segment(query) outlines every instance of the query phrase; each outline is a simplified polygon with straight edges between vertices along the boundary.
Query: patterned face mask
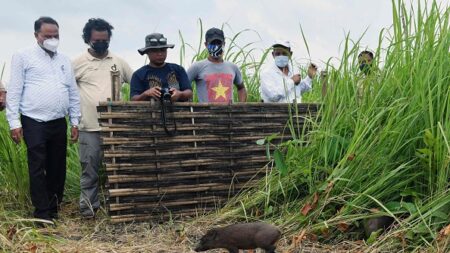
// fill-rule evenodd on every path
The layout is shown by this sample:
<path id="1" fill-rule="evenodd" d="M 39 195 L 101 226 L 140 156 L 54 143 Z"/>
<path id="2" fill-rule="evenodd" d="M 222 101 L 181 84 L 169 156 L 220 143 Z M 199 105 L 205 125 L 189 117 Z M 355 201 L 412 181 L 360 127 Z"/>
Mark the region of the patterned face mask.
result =
<path id="1" fill-rule="evenodd" d="M 208 44 L 207 48 L 210 55 L 214 58 L 218 58 L 222 55 L 223 51 L 223 44 Z"/>

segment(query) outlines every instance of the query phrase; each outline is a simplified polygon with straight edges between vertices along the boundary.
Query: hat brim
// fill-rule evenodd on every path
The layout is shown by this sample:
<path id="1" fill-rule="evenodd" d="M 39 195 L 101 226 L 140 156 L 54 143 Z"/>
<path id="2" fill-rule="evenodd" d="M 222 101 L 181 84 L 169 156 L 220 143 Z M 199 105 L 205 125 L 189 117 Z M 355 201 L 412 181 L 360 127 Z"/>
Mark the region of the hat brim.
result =
<path id="1" fill-rule="evenodd" d="M 138 48 L 138 52 L 142 55 L 144 55 L 146 52 L 147 51 L 151 49 L 169 48 L 174 48 L 175 45 L 173 44 L 168 44 L 166 45 L 162 45 L 146 47 L 139 49 Z"/>
<path id="2" fill-rule="evenodd" d="M 215 40 L 221 40 L 219 41 L 224 42 L 224 38 L 222 36 L 218 35 L 213 35 L 212 37 L 205 41 L 208 43 L 209 43 Z"/>

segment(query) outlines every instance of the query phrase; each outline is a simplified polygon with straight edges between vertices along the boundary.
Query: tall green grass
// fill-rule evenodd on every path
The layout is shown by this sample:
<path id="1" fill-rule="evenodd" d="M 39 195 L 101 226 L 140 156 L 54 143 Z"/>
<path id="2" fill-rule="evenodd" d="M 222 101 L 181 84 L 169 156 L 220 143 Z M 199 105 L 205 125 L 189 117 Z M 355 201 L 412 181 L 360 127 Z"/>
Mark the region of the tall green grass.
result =
<path id="1" fill-rule="evenodd" d="M 0 205 L 7 203 L 17 205 L 22 208 L 27 207 L 30 203 L 28 186 L 29 184 L 28 168 L 27 164 L 26 147 L 23 141 L 19 144 L 14 143 L 10 137 L 8 124 L 6 119 L 5 112 L 0 112 L 0 185 L 2 185 L 2 191 L 0 194 Z M 75 144 L 69 144 L 67 154 L 67 172 L 65 196 L 68 201 L 78 197 L 79 193 L 79 182 L 80 166 L 78 158 L 78 146 Z"/>
<path id="2" fill-rule="evenodd" d="M 346 38 L 340 66 L 330 68 L 330 77 L 327 94 L 317 121 L 311 120 L 307 126 L 313 129 L 307 134 L 283 144 L 278 148 L 284 151 L 284 161 L 278 163 L 278 169 L 287 165 L 288 173 L 285 177 L 277 170 L 272 170 L 259 189 L 250 191 L 241 195 L 225 209 L 222 216 L 268 219 L 283 226 L 288 233 L 304 228 L 318 236 L 320 240 L 333 242 L 343 239 L 361 239 L 362 219 L 384 215 L 396 218 L 395 226 L 388 235 L 369 242 L 378 247 L 385 247 L 387 241 L 392 245 L 415 251 L 424 246 L 437 251 L 437 232 L 450 222 L 450 57 L 449 8 L 440 9 L 435 0 L 427 9 L 419 4 L 408 8 L 401 0 L 392 2 L 393 29 L 380 31 L 380 45 L 376 50 L 376 64 L 383 63 L 382 67 L 365 78 L 358 72 L 357 57 L 360 50 L 359 40 L 353 44 L 349 37 Z M 358 100 L 356 87 L 362 81 L 367 88 L 362 98 Z M 306 147 L 301 145 L 305 140 L 310 143 Z M 342 230 L 343 223 L 350 226 Z"/>

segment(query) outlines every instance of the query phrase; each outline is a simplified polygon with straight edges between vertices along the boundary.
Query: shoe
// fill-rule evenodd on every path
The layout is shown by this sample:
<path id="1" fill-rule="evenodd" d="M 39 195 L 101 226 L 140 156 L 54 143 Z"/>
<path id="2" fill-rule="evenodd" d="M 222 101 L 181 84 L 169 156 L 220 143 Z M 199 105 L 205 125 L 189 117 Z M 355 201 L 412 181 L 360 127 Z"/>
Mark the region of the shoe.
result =
<path id="1" fill-rule="evenodd" d="M 34 223 L 36 227 L 41 228 L 51 227 L 55 227 L 57 225 L 50 219 L 52 218 L 40 218 L 36 217 L 35 218 L 40 220 L 35 220 Z"/>
<path id="2" fill-rule="evenodd" d="M 80 213 L 81 217 L 84 219 L 94 219 L 95 217 L 96 209 L 93 210 L 89 209 L 85 209 L 87 210 L 82 210 Z"/>
<path id="3" fill-rule="evenodd" d="M 56 212 L 53 212 L 49 213 L 50 218 L 56 220 L 60 219 L 59 218 L 58 213 Z"/>

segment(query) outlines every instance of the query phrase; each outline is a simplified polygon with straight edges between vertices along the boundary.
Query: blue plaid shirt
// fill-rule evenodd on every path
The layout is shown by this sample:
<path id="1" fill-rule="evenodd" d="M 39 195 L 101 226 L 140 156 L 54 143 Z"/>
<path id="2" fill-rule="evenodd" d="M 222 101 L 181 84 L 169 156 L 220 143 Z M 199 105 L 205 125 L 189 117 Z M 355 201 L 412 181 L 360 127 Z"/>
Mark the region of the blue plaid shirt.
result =
<path id="1" fill-rule="evenodd" d="M 11 78 L 7 88 L 8 93 L 7 98 L 7 118 L 11 129 L 15 129 L 21 127 L 20 118 L 20 114 L 24 115 L 40 122 L 45 122 L 65 117 L 69 115 L 71 125 L 78 125 L 81 114 L 80 111 L 80 98 L 69 57 L 57 53 L 52 57 L 38 45 L 31 48 L 23 50 L 14 54 L 11 63 Z"/>

